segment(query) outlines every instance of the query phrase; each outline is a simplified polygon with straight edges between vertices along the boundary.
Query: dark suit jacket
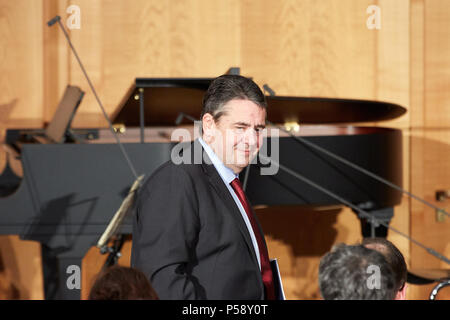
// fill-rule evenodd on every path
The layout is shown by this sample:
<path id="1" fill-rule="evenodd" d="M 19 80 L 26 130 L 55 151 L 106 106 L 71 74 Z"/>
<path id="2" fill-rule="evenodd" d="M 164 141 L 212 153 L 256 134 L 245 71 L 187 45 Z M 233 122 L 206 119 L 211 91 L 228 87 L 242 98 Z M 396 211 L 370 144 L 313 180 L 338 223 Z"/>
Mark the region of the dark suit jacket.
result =
<path id="1" fill-rule="evenodd" d="M 145 273 L 149 278 L 160 299 L 247 299 L 256 300 L 264 298 L 264 289 L 261 274 L 248 230 L 237 206 L 215 167 L 211 164 L 184 164 L 176 165 L 169 161 L 156 170 L 143 186 L 140 193 L 133 225 L 133 235 L 131 264 Z M 197 139 L 191 146 L 195 145 L 203 151 Z"/>

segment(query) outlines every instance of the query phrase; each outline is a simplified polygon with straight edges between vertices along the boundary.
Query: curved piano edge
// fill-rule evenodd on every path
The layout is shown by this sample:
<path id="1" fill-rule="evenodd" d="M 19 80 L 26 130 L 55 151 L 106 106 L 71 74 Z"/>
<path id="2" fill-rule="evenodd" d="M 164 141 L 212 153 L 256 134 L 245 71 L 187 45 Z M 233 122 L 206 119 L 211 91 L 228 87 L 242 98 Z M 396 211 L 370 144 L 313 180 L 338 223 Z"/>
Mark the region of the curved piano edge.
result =
<path id="1" fill-rule="evenodd" d="M 432 283 L 450 279 L 450 269 L 413 269 L 408 271 L 407 278 L 407 282 L 413 284 L 419 285 L 430 284 Z"/>
<path id="2" fill-rule="evenodd" d="M 436 282 L 436 280 L 432 279 L 425 278 L 412 273 L 409 270 L 407 273 L 407 278 L 406 282 L 410 284 L 419 285 L 427 285 Z"/>
<path id="3" fill-rule="evenodd" d="M 26 231 L 25 225 L 30 224 L 30 219 L 35 216 L 36 211 L 36 203 L 33 201 L 29 184 L 26 177 L 26 163 L 24 162 L 22 157 L 20 161 L 23 169 L 24 175 L 23 177 L 18 176 L 10 166 L 10 159 L 8 159 L 5 168 L 0 176 L 0 189 L 4 186 L 4 193 L 0 193 L 0 234 L 9 235 L 23 235 Z"/>
<path id="4" fill-rule="evenodd" d="M 7 158 L 6 165 L 0 176 L 0 199 L 11 195 L 18 191 L 19 188 L 23 179 L 15 173 L 10 164 L 9 158 L 8 160 Z"/>

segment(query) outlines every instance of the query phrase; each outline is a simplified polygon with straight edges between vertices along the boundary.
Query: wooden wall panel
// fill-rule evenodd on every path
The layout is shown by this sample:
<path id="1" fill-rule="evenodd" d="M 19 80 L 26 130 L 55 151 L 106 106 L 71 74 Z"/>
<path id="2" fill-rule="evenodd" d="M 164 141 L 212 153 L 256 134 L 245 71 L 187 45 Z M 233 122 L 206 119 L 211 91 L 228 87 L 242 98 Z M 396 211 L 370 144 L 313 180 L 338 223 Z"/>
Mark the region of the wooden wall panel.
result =
<path id="1" fill-rule="evenodd" d="M 426 107 L 424 115 L 424 125 L 428 127 L 449 129 L 450 117 L 450 63 L 449 59 L 450 53 L 450 19 L 448 18 L 450 13 L 450 6 L 447 0 L 434 0 L 430 1 L 425 1 L 425 56 L 425 99 Z"/>
<path id="2" fill-rule="evenodd" d="M 41 1 L 30 1 L 24 0 L 14 1 L 0 0 L 0 68 L 1 72 L 0 81 L 0 138 L 3 139 L 6 127 L 38 127 L 42 126 L 43 110 L 43 27 L 42 19 L 43 10 Z M 42 270 L 40 263 L 39 246 L 35 243 L 24 241 L 20 241 L 17 236 L 1 235 L 0 240 L 0 259 L 2 266 L 0 273 L 0 278 L 9 282 L 11 290 L 16 290 L 15 297 L 25 299 L 42 299 Z M 0 170 L 2 171 L 6 162 L 6 156 L 1 147 L 0 156 Z"/>
<path id="3" fill-rule="evenodd" d="M 450 25 L 448 17 L 450 13 L 450 7 L 446 1 L 424 1 L 416 4 L 423 6 L 423 51 L 416 54 L 418 59 L 423 58 L 423 67 L 416 67 L 416 71 L 419 76 L 423 73 L 423 81 L 418 80 L 416 87 L 420 92 L 415 94 L 416 101 L 412 141 L 412 188 L 428 201 L 449 211 L 450 207 L 449 202 L 439 203 L 435 201 L 435 192 L 440 189 L 449 191 L 450 187 L 449 161 L 450 153 L 449 139 L 450 135 L 449 123 L 450 101 L 449 89 L 450 85 L 450 62 L 448 58 L 450 54 Z M 435 211 L 418 203 L 412 203 L 412 225 L 411 234 L 418 240 L 449 257 L 450 249 L 449 217 L 443 222 L 437 222 L 435 218 Z M 420 248 L 412 247 L 411 257 L 414 268 L 449 268 L 446 264 L 430 256 Z"/>
<path id="4" fill-rule="evenodd" d="M 245 73 L 252 75 L 259 84 L 267 83 L 279 95 L 318 96 L 348 98 L 373 99 L 375 92 L 375 73 L 374 62 L 376 55 L 376 32 L 366 29 L 366 8 L 372 1 L 347 0 L 343 1 L 288 1 L 276 2 L 267 0 L 257 2 L 245 0 L 242 4 L 242 66 Z"/>
<path id="5" fill-rule="evenodd" d="M 425 12 L 424 0 L 411 0 L 410 15 L 410 95 L 410 122 L 412 130 L 423 127 L 424 97 L 424 86 L 425 80 L 424 76 L 425 70 L 424 62 L 425 42 L 424 36 Z"/>
<path id="6" fill-rule="evenodd" d="M 0 235 L 0 275 L 4 274 L 4 279 L 8 280 L 13 288 L 11 291 L 15 292 L 15 298 L 22 299 L 29 299 L 38 300 L 44 298 L 43 291 L 43 283 L 40 250 L 40 246 L 37 242 L 31 241 L 23 241 L 16 235 L 14 236 Z M 5 293 L 0 292 L 0 296 Z"/>
<path id="7" fill-rule="evenodd" d="M 450 136 L 450 130 L 443 130 L 429 128 L 422 130 L 416 130 L 412 139 L 412 144 L 416 146 L 413 150 L 418 154 L 412 154 L 414 166 L 420 172 L 412 174 L 412 183 L 415 187 L 415 190 L 422 191 L 421 196 L 426 200 L 442 208 L 448 212 L 450 211 L 450 201 L 441 202 L 437 202 L 435 198 L 435 192 L 438 190 L 449 190 L 450 178 L 450 146 L 448 143 Z M 450 249 L 449 218 L 442 222 L 437 222 L 435 210 L 427 207 L 419 203 L 412 203 L 412 223 L 411 235 L 416 239 L 426 245 L 434 249 L 447 257 L 450 257 Z M 413 264 L 413 268 L 448 268 L 448 265 L 433 257 L 419 247 L 411 247 L 411 259 Z"/>
<path id="8" fill-rule="evenodd" d="M 409 30 L 410 9 L 408 0 L 396 1 L 388 1 L 382 0 L 377 2 L 381 10 L 381 29 L 375 30 L 377 46 L 375 69 L 376 79 L 375 90 L 375 100 L 392 102 L 400 105 L 409 110 L 410 79 L 409 74 L 410 67 Z M 391 226 L 405 234 L 409 234 L 410 213 L 409 198 L 403 195 L 401 204 L 394 209 L 394 217 L 391 222 Z M 410 145 L 409 134 L 408 130 L 403 130 L 403 181 L 402 185 L 404 189 L 409 189 L 409 149 Z M 408 240 L 396 232 L 389 231 L 388 239 L 399 247 L 408 260 L 410 244 Z M 394 120 L 381 122 L 373 125 L 392 127 L 399 129 L 409 129 L 410 112 L 408 112 L 400 118 Z"/>
<path id="9" fill-rule="evenodd" d="M 77 1 L 82 13 L 82 24 L 80 30 L 71 30 L 71 36 L 88 73 L 108 113 L 112 113 L 136 77 L 198 77 L 213 76 L 224 73 L 232 66 L 239 66 L 239 6 L 237 1 L 189 1 L 179 2 L 175 5 L 169 1 L 134 1 L 132 5 L 124 1 L 107 1 L 103 2 Z M 70 82 L 78 84 L 87 92 L 80 109 L 80 113 L 99 113 L 99 109 L 75 61 L 72 56 L 70 68 Z"/>
<path id="10" fill-rule="evenodd" d="M 34 118 L 41 119 L 43 111 L 42 104 L 43 90 L 42 73 L 43 49 L 42 16 L 42 3 L 39 1 L 33 1 L 21 0 L 12 2 L 12 1 L 3 0 L 0 2 L 1 10 L 0 29 L 1 34 L 0 39 L 0 67 L 2 71 L 2 75 L 0 78 L 0 87 L 2 94 L 0 98 L 0 105 L 15 102 L 14 108 L 11 113 L 9 119 L 23 118 L 25 114 L 27 118 Z"/>
<path id="11" fill-rule="evenodd" d="M 69 47 L 63 34 L 60 29 L 58 23 L 49 28 L 45 23 L 57 15 L 61 16 L 63 23 L 66 19 L 66 9 L 69 5 L 68 0 L 48 0 L 42 2 L 43 8 L 43 16 L 42 20 L 43 26 L 43 79 L 44 93 L 43 102 L 44 114 L 43 119 L 45 124 L 51 120 L 60 100 L 69 81 L 68 74 L 69 76 L 68 59 Z"/>
<path id="12" fill-rule="evenodd" d="M 381 0 L 377 2 L 381 10 L 381 29 L 377 31 L 377 39 L 376 84 L 376 100 L 392 102 L 399 104 L 409 110 L 410 60 L 410 46 L 409 27 L 410 15 L 409 0 L 393 1 L 385 0 Z M 387 122 L 382 122 L 377 125 L 409 129 L 409 122 L 410 114 L 408 111 L 406 114 L 395 120 Z"/>
<path id="13" fill-rule="evenodd" d="M 450 51 L 450 26 L 448 19 L 450 8 L 447 1 L 436 1 L 416 0 L 411 3 L 412 12 L 411 19 L 411 37 L 415 39 L 411 46 L 411 147 L 411 190 L 428 201 L 448 211 L 450 210 L 449 202 L 436 202 L 435 197 L 435 191 L 441 189 L 445 190 L 449 189 L 450 178 L 448 164 L 450 153 L 448 141 L 450 132 L 448 115 L 450 106 L 448 90 L 450 83 L 450 63 L 448 58 Z M 449 247 L 450 239 L 448 218 L 443 222 L 436 222 L 436 211 L 416 201 L 411 201 L 411 236 L 449 258 L 450 254 Z M 431 256 L 422 249 L 416 246 L 411 246 L 411 261 L 413 269 L 448 268 L 448 265 Z M 427 297 L 430 293 L 431 289 L 426 286 L 417 286 L 412 290 L 411 297 Z"/>

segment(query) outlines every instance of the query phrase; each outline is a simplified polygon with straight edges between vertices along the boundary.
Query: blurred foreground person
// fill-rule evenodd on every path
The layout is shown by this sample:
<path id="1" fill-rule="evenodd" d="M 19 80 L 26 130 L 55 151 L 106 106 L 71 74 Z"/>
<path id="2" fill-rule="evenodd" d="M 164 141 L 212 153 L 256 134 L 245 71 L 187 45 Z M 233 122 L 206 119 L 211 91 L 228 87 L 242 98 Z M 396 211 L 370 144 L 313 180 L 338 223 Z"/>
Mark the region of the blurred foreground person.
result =
<path id="1" fill-rule="evenodd" d="M 146 276 L 140 270 L 133 268 L 120 266 L 116 265 L 111 267 L 100 273 L 91 289 L 88 300 L 158 300 L 158 297 Z"/>
<path id="2" fill-rule="evenodd" d="M 381 253 L 367 248 L 361 245 L 348 245 L 342 244 L 336 246 L 321 259 L 319 267 L 319 286 L 322 297 L 326 300 L 393 300 L 396 294 L 395 289 L 395 285 L 394 274 L 389 264 Z"/>

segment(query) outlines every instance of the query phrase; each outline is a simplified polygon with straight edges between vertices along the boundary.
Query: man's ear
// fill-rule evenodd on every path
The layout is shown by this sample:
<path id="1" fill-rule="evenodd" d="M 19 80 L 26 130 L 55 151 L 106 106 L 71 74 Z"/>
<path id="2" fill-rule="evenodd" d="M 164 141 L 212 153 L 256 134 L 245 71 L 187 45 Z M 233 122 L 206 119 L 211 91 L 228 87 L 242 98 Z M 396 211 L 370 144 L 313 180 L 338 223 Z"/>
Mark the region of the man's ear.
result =
<path id="1" fill-rule="evenodd" d="M 205 113 L 202 118 L 202 120 L 203 138 L 205 142 L 210 143 L 212 142 L 212 138 L 214 135 L 215 127 L 216 129 L 215 122 L 213 116 L 209 113 Z"/>
<path id="2" fill-rule="evenodd" d="M 406 295 L 407 285 L 408 287 L 407 283 L 405 283 L 402 289 L 403 290 L 398 291 L 396 296 L 395 299 L 396 300 L 406 300 Z"/>

